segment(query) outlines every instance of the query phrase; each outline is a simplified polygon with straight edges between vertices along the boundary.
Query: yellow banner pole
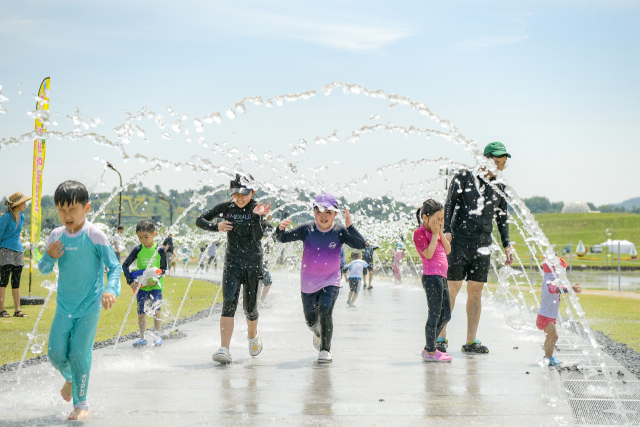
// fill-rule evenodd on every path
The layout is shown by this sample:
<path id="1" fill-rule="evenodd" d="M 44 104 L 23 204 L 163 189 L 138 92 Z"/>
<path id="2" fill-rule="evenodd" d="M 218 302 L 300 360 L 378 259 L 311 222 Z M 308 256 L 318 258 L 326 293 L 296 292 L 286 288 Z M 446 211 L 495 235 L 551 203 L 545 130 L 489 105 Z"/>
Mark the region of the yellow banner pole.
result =
<path id="1" fill-rule="evenodd" d="M 40 137 L 34 141 L 33 175 L 32 182 L 31 223 L 30 228 L 30 242 L 31 246 L 30 255 L 29 282 L 29 295 L 31 295 L 31 281 L 34 262 L 38 262 L 42 256 L 38 250 L 38 244 L 40 239 L 41 219 L 41 208 L 43 169 L 44 167 L 46 147 L 45 142 L 45 135 L 49 118 L 49 100 L 50 78 L 46 77 L 39 87 L 36 109 L 35 129 Z"/>

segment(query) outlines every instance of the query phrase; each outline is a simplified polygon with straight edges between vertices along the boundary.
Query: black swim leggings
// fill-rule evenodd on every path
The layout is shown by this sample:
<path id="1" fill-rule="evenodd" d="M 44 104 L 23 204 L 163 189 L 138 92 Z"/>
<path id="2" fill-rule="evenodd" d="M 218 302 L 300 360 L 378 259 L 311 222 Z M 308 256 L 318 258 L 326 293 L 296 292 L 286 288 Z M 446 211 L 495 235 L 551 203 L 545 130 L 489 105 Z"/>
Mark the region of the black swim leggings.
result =
<path id="1" fill-rule="evenodd" d="M 8 264 L 0 267 L 0 287 L 8 287 L 9 279 L 11 275 L 11 283 L 12 289 L 20 289 L 20 283 L 23 266 L 19 266 Z"/>
<path id="2" fill-rule="evenodd" d="M 307 325 L 312 332 L 317 336 L 321 338 L 321 351 L 330 351 L 333 332 L 333 323 L 332 312 L 339 293 L 339 286 L 328 286 L 314 293 L 301 293 L 304 314 Z"/>
<path id="3" fill-rule="evenodd" d="M 425 350 L 429 352 L 436 352 L 435 341 L 451 318 L 451 308 L 448 284 L 446 278 L 436 275 L 422 275 L 422 283 L 426 294 L 428 305 L 428 318 L 425 328 L 425 335 L 426 341 Z"/>
<path id="4" fill-rule="evenodd" d="M 241 286 L 243 289 L 243 307 L 246 318 L 250 321 L 256 321 L 259 316 L 257 306 L 257 294 L 259 282 L 262 278 L 261 272 L 257 270 L 233 270 L 225 268 L 223 272 L 223 302 L 222 317 L 234 317 L 237 308 Z"/>

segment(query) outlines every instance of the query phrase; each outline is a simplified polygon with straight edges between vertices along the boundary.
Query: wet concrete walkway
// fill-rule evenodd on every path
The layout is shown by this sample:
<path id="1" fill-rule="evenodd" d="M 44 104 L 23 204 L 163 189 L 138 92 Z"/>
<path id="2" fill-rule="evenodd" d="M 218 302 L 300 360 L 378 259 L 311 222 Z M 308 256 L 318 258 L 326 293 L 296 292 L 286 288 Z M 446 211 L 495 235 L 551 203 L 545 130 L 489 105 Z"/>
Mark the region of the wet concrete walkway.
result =
<path id="1" fill-rule="evenodd" d="M 272 305 L 260 311 L 260 330 L 264 344 L 264 351 L 256 358 L 249 357 L 246 339 L 246 324 L 239 309 L 231 348 L 234 364 L 225 367 L 213 363 L 210 356 L 219 346 L 219 315 L 181 326 L 187 337 L 180 340 L 166 341 L 161 348 L 135 349 L 123 342 L 115 351 L 111 348 L 95 351 L 89 394 L 93 414 L 88 424 L 98 426 L 170 426 L 339 425 L 377 426 L 399 425 L 486 426 L 539 426 L 572 425 L 572 416 L 565 398 L 550 405 L 549 394 L 550 384 L 537 362 L 542 356 L 542 334 L 538 331 L 516 331 L 505 325 L 503 304 L 489 300 L 484 301 L 479 337 L 492 351 L 487 355 L 466 355 L 459 352 L 466 333 L 465 295 L 460 294 L 449 329 L 451 364 L 427 364 L 419 358 L 423 345 L 427 306 L 424 293 L 417 280 L 398 286 L 379 278 L 374 280 L 374 290 L 362 292 L 353 309 L 346 305 L 348 287 L 342 289 L 334 314 L 335 330 L 332 350 L 335 362 L 328 365 L 317 365 L 317 352 L 312 345 L 312 334 L 304 324 L 297 274 L 276 274 L 267 302 Z M 0 426 L 25 425 L 66 425 L 65 416 L 72 408 L 58 396 L 64 379 L 47 364 L 24 369 L 20 384 L 15 383 L 15 373 L 0 374 Z"/>

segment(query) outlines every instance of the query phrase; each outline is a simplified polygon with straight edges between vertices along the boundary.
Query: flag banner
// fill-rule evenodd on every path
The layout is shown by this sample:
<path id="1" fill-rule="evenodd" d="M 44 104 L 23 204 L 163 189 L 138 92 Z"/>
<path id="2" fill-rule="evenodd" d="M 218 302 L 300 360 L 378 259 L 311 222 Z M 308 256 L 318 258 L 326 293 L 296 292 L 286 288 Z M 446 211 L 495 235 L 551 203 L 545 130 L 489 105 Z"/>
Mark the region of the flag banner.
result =
<path id="1" fill-rule="evenodd" d="M 38 262 L 42 255 L 38 248 L 38 244 L 40 239 L 41 223 L 41 209 L 42 187 L 43 172 L 46 148 L 45 141 L 45 135 L 49 118 L 49 97 L 50 77 L 43 79 L 38 92 L 38 101 L 36 107 L 35 129 L 39 136 L 34 142 L 33 174 L 32 181 L 32 192 L 31 215 L 30 236 L 32 259 L 30 270 L 31 272 L 33 268 L 33 262 Z"/>

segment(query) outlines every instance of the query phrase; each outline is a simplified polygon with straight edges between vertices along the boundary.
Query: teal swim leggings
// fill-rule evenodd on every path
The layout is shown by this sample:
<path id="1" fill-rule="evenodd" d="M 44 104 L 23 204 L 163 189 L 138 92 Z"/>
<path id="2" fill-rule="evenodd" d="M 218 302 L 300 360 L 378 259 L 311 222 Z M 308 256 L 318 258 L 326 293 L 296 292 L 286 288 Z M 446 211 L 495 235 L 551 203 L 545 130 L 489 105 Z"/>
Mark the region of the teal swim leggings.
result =
<path id="1" fill-rule="evenodd" d="M 100 311 L 93 314 L 78 318 L 70 318 L 56 314 L 53 320 L 50 333 L 48 347 L 48 356 L 52 365 L 61 372 L 66 381 L 72 382 L 73 405 L 77 405 L 80 402 L 87 401 L 87 394 L 92 358 L 92 352 Z"/>

